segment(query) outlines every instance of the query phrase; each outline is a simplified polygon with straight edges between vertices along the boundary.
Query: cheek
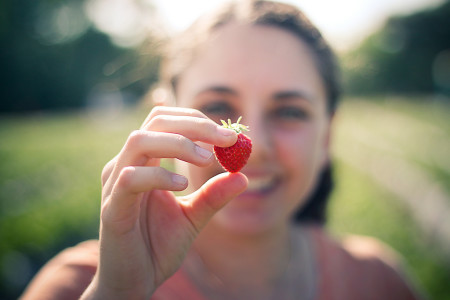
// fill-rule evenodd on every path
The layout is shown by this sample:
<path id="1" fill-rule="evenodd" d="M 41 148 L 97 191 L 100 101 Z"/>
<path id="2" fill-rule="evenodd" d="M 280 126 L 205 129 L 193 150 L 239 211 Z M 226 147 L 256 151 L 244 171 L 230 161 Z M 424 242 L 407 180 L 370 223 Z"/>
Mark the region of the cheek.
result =
<path id="1" fill-rule="evenodd" d="M 294 169 L 297 169 L 313 163 L 315 154 L 317 150 L 317 138 L 312 129 L 306 128 L 304 130 L 293 132 L 285 131 L 276 133 L 277 156 L 285 167 L 290 167 Z"/>
<path id="2" fill-rule="evenodd" d="M 283 166 L 287 174 L 290 179 L 289 184 L 294 187 L 300 188 L 304 190 L 309 190 L 308 186 L 312 185 L 321 169 L 324 152 L 324 138 L 320 129 L 313 126 L 310 126 L 296 132 L 283 132 L 276 134 L 277 138 L 277 155 L 280 162 Z"/>

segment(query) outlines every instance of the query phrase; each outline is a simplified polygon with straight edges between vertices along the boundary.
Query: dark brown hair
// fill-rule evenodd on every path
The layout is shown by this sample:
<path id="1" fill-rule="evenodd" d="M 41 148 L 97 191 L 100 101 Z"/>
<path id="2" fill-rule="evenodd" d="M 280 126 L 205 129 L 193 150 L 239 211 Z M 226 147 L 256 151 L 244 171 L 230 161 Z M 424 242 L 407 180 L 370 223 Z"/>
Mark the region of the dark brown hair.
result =
<path id="1" fill-rule="evenodd" d="M 228 3 L 220 9 L 200 18 L 178 37 L 174 41 L 166 53 L 162 63 L 161 74 L 162 83 L 176 95 L 177 85 L 179 79 L 195 58 L 201 46 L 218 28 L 232 22 L 244 24 L 273 26 L 287 31 L 293 34 L 303 41 L 312 50 L 319 73 L 323 81 L 327 96 L 327 107 L 330 115 L 334 114 L 340 95 L 340 84 L 337 60 L 332 50 L 319 31 L 302 12 L 294 6 L 278 2 L 255 0 L 237 1 Z M 302 209 L 295 214 L 294 219 L 299 222 L 313 222 L 323 224 L 326 219 L 325 215 L 327 199 L 333 187 L 331 164 L 322 171 L 315 191 Z"/>

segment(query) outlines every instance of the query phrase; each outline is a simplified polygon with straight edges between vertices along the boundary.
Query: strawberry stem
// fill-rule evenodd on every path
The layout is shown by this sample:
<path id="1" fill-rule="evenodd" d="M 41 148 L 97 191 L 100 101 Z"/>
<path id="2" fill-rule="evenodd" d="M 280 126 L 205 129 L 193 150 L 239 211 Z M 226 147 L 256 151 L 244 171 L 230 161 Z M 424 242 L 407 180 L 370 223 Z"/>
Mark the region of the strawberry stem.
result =
<path id="1" fill-rule="evenodd" d="M 238 123 L 242 120 L 242 116 L 240 116 L 237 121 L 236 123 L 231 123 L 231 121 L 232 120 L 228 119 L 228 123 L 223 120 L 221 120 L 222 125 L 224 128 L 228 128 L 233 130 L 238 134 L 244 131 L 249 131 L 249 130 L 248 126 L 241 124 Z"/>

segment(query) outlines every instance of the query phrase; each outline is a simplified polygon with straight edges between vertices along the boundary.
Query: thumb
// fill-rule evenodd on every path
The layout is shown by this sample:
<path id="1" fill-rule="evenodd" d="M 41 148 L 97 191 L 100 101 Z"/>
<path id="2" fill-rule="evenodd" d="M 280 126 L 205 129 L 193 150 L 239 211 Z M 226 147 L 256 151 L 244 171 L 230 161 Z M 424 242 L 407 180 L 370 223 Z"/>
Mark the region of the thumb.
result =
<path id="1" fill-rule="evenodd" d="M 181 202 L 184 207 L 186 215 L 199 232 L 218 210 L 222 208 L 227 203 L 246 189 L 248 184 L 248 180 L 246 176 L 241 173 L 224 173 L 214 177 L 209 180 L 197 191 L 183 198 Z"/>

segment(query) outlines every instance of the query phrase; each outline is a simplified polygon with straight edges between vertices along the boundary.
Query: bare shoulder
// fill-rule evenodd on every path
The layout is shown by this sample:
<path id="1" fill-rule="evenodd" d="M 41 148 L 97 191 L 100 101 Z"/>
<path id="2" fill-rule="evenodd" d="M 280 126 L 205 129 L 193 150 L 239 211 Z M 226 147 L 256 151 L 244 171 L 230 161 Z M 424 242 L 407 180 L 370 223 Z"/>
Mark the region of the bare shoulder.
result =
<path id="1" fill-rule="evenodd" d="M 75 263 L 80 264 L 96 265 L 98 260 L 99 252 L 99 245 L 98 240 L 89 240 L 80 243 L 72 247 L 66 249 L 59 253 L 51 262 L 67 264 Z"/>
<path id="2" fill-rule="evenodd" d="M 407 266 L 402 255 L 393 248 L 380 240 L 369 236 L 353 235 L 349 235 L 341 240 L 342 248 L 346 250 L 356 260 L 361 261 L 365 261 L 367 265 L 371 265 L 378 277 L 383 278 L 385 286 L 389 286 L 388 290 L 399 295 L 397 299 L 403 299 L 402 294 L 407 299 L 426 299 L 425 293 L 418 285 L 411 271 Z"/>
<path id="3" fill-rule="evenodd" d="M 349 235 L 339 238 L 330 234 L 322 227 L 311 227 L 309 230 L 313 239 L 314 247 L 318 263 L 319 273 L 322 277 L 322 290 L 335 295 L 341 295 L 336 299 L 366 299 L 367 294 L 373 295 L 373 299 L 424 299 L 423 294 L 411 280 L 411 275 L 405 268 L 402 256 L 391 247 L 380 240 L 369 236 Z"/>
<path id="4" fill-rule="evenodd" d="M 353 235 L 348 235 L 341 239 L 341 244 L 343 248 L 353 256 L 360 259 L 378 259 L 395 269 L 401 269 L 403 265 L 403 259 L 401 255 L 391 247 L 387 244 L 378 239 L 372 237 L 352 234 Z"/>
<path id="5" fill-rule="evenodd" d="M 364 261 L 379 260 L 388 265 L 394 268 L 401 267 L 402 263 L 402 256 L 390 246 L 378 239 L 373 237 L 360 235 L 348 234 L 341 237 L 337 237 L 331 234 L 324 228 L 320 226 L 308 226 L 308 230 L 315 241 L 317 248 L 330 254 L 332 253 L 336 255 L 351 257 L 357 261 Z"/>
<path id="6" fill-rule="evenodd" d="M 99 257 L 99 248 L 97 240 L 89 240 L 66 249 L 61 252 L 53 258 L 45 265 L 42 268 L 30 283 L 22 295 L 21 299 L 31 299 L 35 300 L 42 299 L 78 299 L 88 285 L 91 281 L 96 271 Z"/>

